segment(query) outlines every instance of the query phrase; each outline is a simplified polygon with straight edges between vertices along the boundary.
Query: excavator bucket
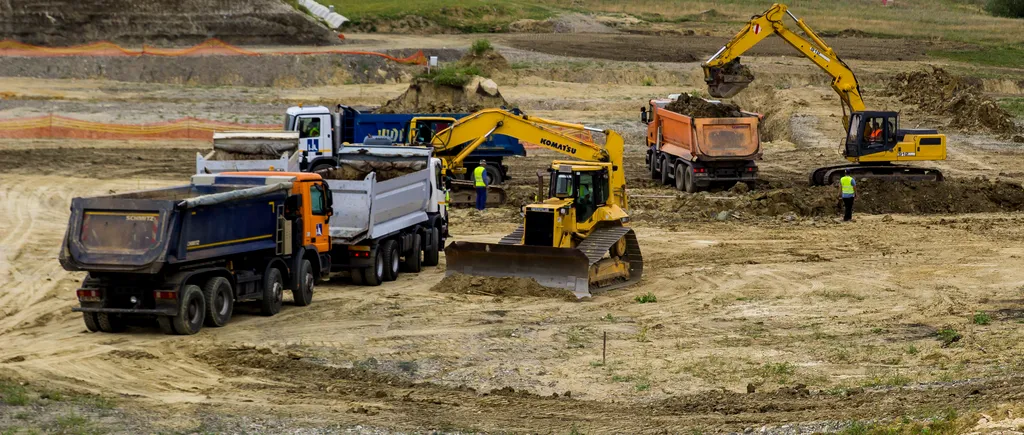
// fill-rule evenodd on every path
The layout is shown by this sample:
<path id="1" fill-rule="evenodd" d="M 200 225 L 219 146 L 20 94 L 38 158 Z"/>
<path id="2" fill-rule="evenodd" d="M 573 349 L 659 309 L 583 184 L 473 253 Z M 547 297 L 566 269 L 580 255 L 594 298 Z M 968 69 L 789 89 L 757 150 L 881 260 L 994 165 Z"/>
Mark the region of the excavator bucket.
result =
<path id="1" fill-rule="evenodd" d="M 450 204 L 453 206 L 474 206 L 476 203 L 476 191 L 472 182 L 463 180 L 457 180 L 452 182 L 450 197 L 451 197 Z M 489 207 L 503 205 L 507 200 L 505 190 L 498 186 L 487 186 L 487 192 L 486 205 Z"/>
<path id="2" fill-rule="evenodd" d="M 730 98 L 746 88 L 754 79 L 752 71 L 746 66 L 741 64 L 738 58 L 721 67 L 707 67 L 705 80 L 708 86 L 708 91 L 711 96 L 717 98 Z"/>
<path id="3" fill-rule="evenodd" d="M 454 242 L 445 248 L 448 275 L 458 273 L 477 276 L 534 278 L 541 286 L 570 290 L 579 298 L 592 296 L 589 290 L 589 262 L 587 256 L 577 249 L 534 246 L 494 244 L 471 242 Z"/>

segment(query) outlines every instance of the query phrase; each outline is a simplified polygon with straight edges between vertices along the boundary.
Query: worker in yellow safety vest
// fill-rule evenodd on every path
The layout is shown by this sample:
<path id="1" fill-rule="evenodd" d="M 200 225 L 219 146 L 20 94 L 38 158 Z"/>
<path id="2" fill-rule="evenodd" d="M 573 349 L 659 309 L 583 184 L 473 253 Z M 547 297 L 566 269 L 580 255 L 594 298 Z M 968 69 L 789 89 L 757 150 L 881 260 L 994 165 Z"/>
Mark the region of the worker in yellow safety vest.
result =
<path id="1" fill-rule="evenodd" d="M 853 208 L 855 196 L 855 190 L 856 182 L 854 178 L 850 176 L 849 170 L 845 170 L 845 175 L 840 180 L 841 190 L 841 194 L 844 205 L 844 221 L 850 221 L 852 218 Z"/>
<path id="2" fill-rule="evenodd" d="M 477 210 L 484 210 L 486 205 L 487 187 L 486 161 L 482 159 L 474 170 L 473 173 L 474 184 L 476 192 L 476 206 Z"/>

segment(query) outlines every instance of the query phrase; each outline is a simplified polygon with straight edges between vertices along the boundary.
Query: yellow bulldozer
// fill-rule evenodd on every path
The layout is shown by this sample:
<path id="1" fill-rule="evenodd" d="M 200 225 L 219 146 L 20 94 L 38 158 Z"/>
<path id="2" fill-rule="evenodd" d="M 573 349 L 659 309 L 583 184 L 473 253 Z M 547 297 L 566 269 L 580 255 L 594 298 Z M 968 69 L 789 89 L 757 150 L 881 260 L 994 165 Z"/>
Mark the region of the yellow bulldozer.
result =
<path id="1" fill-rule="evenodd" d="M 623 162 L 624 145 L 622 137 L 617 132 L 511 113 L 500 109 L 488 109 L 466 116 L 434 136 L 434 145 L 471 142 L 461 153 L 467 155 L 490 135 L 501 134 L 539 145 L 577 159 L 553 161 L 548 169 L 549 179 L 545 201 L 523 206 L 523 224 L 496 243 L 454 242 L 445 249 L 448 274 L 460 273 L 479 276 L 532 278 L 544 286 L 571 290 L 578 298 L 589 297 L 596 293 L 633 284 L 641 279 L 643 268 L 643 259 L 634 231 L 630 228 Z M 604 146 L 581 139 L 580 131 L 602 132 L 606 137 Z M 457 174 L 463 157 L 447 160 L 447 170 Z"/>

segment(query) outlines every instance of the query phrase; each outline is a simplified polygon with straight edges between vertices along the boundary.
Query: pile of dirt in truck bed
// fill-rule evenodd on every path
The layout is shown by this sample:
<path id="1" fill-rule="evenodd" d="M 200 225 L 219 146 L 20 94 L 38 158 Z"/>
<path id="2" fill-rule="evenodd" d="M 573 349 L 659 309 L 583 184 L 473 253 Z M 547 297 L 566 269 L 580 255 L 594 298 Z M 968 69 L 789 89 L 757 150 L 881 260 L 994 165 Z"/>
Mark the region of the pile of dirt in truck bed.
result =
<path id="1" fill-rule="evenodd" d="M 214 161 L 250 160 L 272 160 L 280 158 L 282 154 L 278 153 L 266 153 L 258 152 L 254 153 L 246 152 L 234 152 L 218 150 L 215 150 L 215 152 L 207 156 L 207 160 Z"/>
<path id="2" fill-rule="evenodd" d="M 740 107 L 731 103 L 713 103 L 705 100 L 699 97 L 692 96 L 686 93 L 681 93 L 679 97 L 674 101 L 669 103 L 665 109 L 696 118 L 716 118 L 739 117 L 743 116 Z"/>
<path id="3" fill-rule="evenodd" d="M 415 78 L 404 93 L 381 106 L 375 113 L 470 113 L 486 108 L 494 108 L 508 106 L 508 102 L 503 98 L 494 81 L 480 77 L 474 77 L 465 85 L 460 87 L 436 83 L 428 78 Z"/>
<path id="4" fill-rule="evenodd" d="M 422 170 L 426 168 L 426 163 L 418 161 L 414 162 L 361 161 L 343 161 L 340 167 L 317 171 L 324 179 L 331 180 L 363 180 L 369 173 L 376 173 L 376 181 L 382 181 L 399 177 L 414 172 Z"/>
<path id="5" fill-rule="evenodd" d="M 490 296 L 523 296 L 557 298 L 562 298 L 573 301 L 577 300 L 576 296 L 568 290 L 551 288 L 540 285 L 537 281 L 532 278 L 504 277 L 483 277 L 460 274 L 454 274 L 446 277 L 430 289 L 434 292 Z"/>
<path id="6" fill-rule="evenodd" d="M 1004 135 L 1009 135 L 1020 131 L 1014 123 L 1012 115 L 1000 107 L 996 102 L 982 94 L 981 84 L 952 75 L 941 68 L 932 67 L 932 71 L 916 71 L 897 74 L 887 83 L 887 90 L 889 94 L 897 97 L 905 103 L 918 105 L 921 109 L 934 114 L 951 116 L 949 127 L 965 132 L 989 132 Z"/>
<path id="7" fill-rule="evenodd" d="M 858 184 L 855 211 L 859 213 L 880 214 L 945 214 L 1024 211 L 1024 188 L 1016 183 L 978 179 L 954 179 L 941 182 L 923 182 L 864 180 Z M 681 215 L 697 218 L 716 218 L 724 220 L 754 216 L 786 216 L 821 217 L 838 216 L 842 209 L 838 187 L 824 186 L 806 186 L 781 189 L 762 190 L 739 194 L 727 192 L 684 195 L 675 199 L 631 197 L 632 219 L 640 221 L 653 222 L 667 220 L 673 215 L 677 218 Z"/>

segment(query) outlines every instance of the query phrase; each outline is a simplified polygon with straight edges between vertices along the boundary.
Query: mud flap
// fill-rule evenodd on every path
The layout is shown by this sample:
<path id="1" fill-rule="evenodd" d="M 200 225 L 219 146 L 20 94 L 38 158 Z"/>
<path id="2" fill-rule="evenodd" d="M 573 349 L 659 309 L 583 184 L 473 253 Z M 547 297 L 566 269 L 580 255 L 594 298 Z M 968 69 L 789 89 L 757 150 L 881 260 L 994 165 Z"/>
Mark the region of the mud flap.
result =
<path id="1" fill-rule="evenodd" d="M 493 244 L 472 242 L 454 242 L 445 248 L 447 267 L 446 275 L 457 273 L 476 276 L 532 278 L 543 286 L 570 290 L 579 298 L 592 296 L 589 290 L 589 275 L 590 263 L 586 255 L 577 249 L 534 246 Z"/>

